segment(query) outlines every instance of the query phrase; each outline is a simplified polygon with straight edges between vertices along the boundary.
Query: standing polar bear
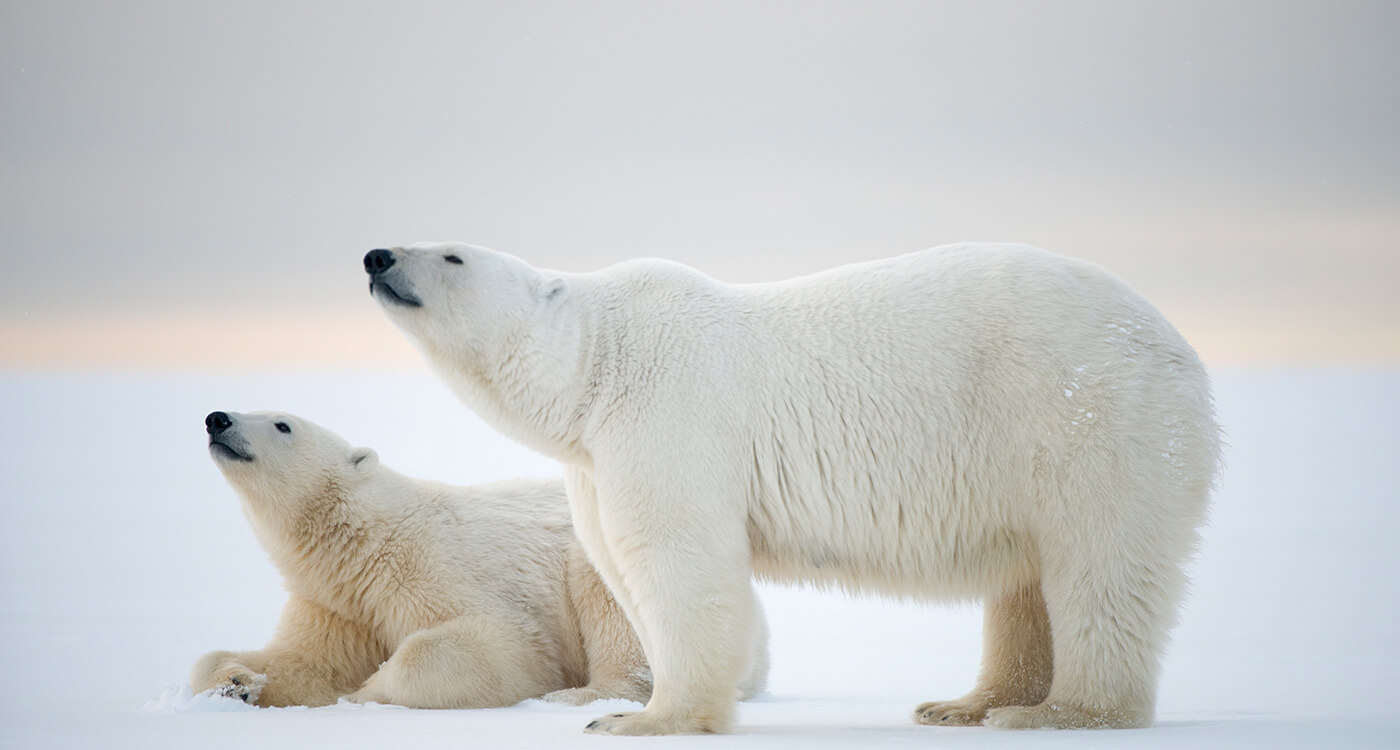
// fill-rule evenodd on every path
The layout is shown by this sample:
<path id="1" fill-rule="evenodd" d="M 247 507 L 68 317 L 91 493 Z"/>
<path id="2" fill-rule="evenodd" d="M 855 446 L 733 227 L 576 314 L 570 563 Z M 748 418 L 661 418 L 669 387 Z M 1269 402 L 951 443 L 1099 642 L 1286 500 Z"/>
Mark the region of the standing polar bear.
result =
<path id="1" fill-rule="evenodd" d="M 284 577 L 290 595 L 274 638 L 263 650 L 235 653 L 219 650 L 201 658 L 191 672 L 193 690 L 215 690 L 262 706 L 325 705 L 342 698 L 425 708 L 505 707 L 535 696 L 576 705 L 607 697 L 646 702 L 653 682 L 635 633 L 585 557 L 572 531 L 562 481 L 515 481 L 462 488 L 408 478 L 380 464 L 374 450 L 352 447 L 340 437 L 304 419 L 285 414 L 213 412 L 205 419 L 212 458 L 238 493 L 254 532 Z M 766 676 L 766 651 L 759 650 L 745 692 L 757 691 Z"/>
<path id="2" fill-rule="evenodd" d="M 588 729 L 613 735 L 724 731 L 732 721 L 734 688 L 745 671 L 745 633 L 757 613 L 746 593 L 751 570 L 768 579 L 826 583 L 893 596 L 985 601 L 985 655 L 977 686 L 961 699 L 922 704 L 914 713 L 920 723 L 1006 727 L 1141 727 L 1152 722 L 1158 668 L 1218 467 L 1220 444 L 1206 372 L 1194 352 L 1159 312 L 1121 281 L 1093 265 L 1022 246 L 960 244 L 774 283 L 729 286 L 673 262 L 637 260 L 585 275 L 542 272 L 511 256 L 458 243 L 374 250 L 364 258 L 372 293 L 461 399 L 504 433 L 566 463 L 569 504 L 583 545 L 636 629 L 656 678 L 654 692 L 643 712 L 600 717 Z"/>

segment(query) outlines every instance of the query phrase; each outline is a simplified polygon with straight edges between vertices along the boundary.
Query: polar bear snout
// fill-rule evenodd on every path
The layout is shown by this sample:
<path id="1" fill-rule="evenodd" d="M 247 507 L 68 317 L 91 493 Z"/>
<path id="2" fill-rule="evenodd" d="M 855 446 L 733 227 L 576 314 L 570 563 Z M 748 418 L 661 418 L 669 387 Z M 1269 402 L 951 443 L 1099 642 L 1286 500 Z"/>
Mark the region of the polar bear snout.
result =
<path id="1" fill-rule="evenodd" d="M 227 413 L 220 411 L 216 411 L 209 414 L 205 420 L 206 430 L 209 435 L 214 436 L 220 434 L 232 426 L 232 422 Z"/>
<path id="2" fill-rule="evenodd" d="M 230 415 L 222 410 L 209 413 L 205 420 L 206 431 L 209 435 L 209 448 L 212 455 L 217 459 L 249 462 L 253 460 L 246 438 L 238 432 Z"/>
<path id="3" fill-rule="evenodd" d="M 395 261 L 393 253 L 386 249 L 375 249 L 366 254 L 364 258 L 364 266 L 367 273 L 374 275 L 388 269 L 394 265 Z"/>
<path id="4" fill-rule="evenodd" d="M 408 281 L 401 272 L 402 266 L 394 270 L 398 258 L 394 251 L 386 249 L 375 249 L 366 254 L 363 261 L 366 273 L 370 276 L 369 288 L 372 295 L 383 304 L 388 305 L 415 308 L 422 306 L 422 302 L 412 292 Z"/>

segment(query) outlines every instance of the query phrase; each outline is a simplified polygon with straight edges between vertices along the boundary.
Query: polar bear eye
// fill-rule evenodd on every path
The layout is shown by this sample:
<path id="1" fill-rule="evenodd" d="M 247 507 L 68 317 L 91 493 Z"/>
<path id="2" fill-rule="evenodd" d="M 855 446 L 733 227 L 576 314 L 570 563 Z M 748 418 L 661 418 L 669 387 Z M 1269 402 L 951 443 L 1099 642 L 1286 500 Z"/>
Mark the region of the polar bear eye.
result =
<path id="1" fill-rule="evenodd" d="M 291 433 L 291 428 L 287 423 L 283 422 L 278 422 L 274 425 L 280 432 L 285 433 Z"/>
<path id="2" fill-rule="evenodd" d="M 461 258 L 455 255 L 447 255 L 443 257 L 445 261 L 454 264 L 464 264 Z"/>

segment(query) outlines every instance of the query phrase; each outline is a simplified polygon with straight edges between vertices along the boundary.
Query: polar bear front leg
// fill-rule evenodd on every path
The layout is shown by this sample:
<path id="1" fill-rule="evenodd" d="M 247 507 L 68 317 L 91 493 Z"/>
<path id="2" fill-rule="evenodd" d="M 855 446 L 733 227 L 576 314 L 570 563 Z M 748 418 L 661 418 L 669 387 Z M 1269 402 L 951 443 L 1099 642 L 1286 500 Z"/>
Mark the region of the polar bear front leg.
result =
<path id="1" fill-rule="evenodd" d="M 599 568 L 614 568 L 619 598 L 639 633 L 654 679 L 653 695 L 642 712 L 604 716 L 586 726 L 589 733 L 645 735 L 724 732 L 729 728 L 740 683 L 750 665 L 756 613 L 750 583 L 749 551 L 742 507 L 732 507 L 723 496 L 706 496 L 704 488 L 715 486 L 713 481 L 684 482 L 673 476 L 663 485 L 630 479 L 597 482 L 598 522 L 608 564 Z"/>
<path id="2" fill-rule="evenodd" d="M 745 674 L 738 688 L 738 700 L 745 701 L 753 698 L 766 689 L 770 664 L 769 649 L 769 633 L 765 614 L 756 590 L 751 583 L 749 587 L 749 593 L 753 613 L 748 651 L 749 657 Z"/>
<path id="3" fill-rule="evenodd" d="M 276 633 L 263 650 L 239 652 L 216 651 L 203 656 L 192 669 L 190 682 L 193 692 L 215 691 L 263 707 L 329 705 L 362 681 L 386 655 L 368 630 L 311 601 L 293 594 L 284 607 Z"/>

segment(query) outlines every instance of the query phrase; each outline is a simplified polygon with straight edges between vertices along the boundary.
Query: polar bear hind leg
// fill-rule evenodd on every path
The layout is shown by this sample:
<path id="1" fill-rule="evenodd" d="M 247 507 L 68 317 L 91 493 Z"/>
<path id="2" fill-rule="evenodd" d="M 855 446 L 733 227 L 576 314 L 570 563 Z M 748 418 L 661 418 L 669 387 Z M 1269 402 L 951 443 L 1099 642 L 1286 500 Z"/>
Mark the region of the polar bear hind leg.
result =
<path id="1" fill-rule="evenodd" d="M 1029 706 L 1038 704 L 1045 699 L 1052 681 L 1052 646 L 1050 624 L 1039 581 L 1034 581 L 1005 594 L 988 599 L 984 611 L 984 650 L 983 661 L 977 684 L 971 692 L 958 700 L 923 703 L 915 709 L 914 718 L 918 723 L 945 726 L 973 726 L 982 724 L 989 709 L 1011 706 Z"/>
<path id="2" fill-rule="evenodd" d="M 1130 728 L 1150 725 L 1155 695 L 1155 679 L 1162 638 L 1152 638 L 1151 612 L 1144 612 L 1142 576 L 1105 575 L 1100 566 L 1083 565 L 1047 571 L 1045 598 L 1052 628 L 1054 676 L 1047 697 L 1037 704 L 992 708 L 986 712 L 985 725 L 1000 728 Z M 1140 579 L 1129 583 L 1128 577 Z"/>
<path id="3" fill-rule="evenodd" d="M 984 725 L 1001 728 L 1133 728 L 1150 726 L 1153 718 L 1158 668 L 1185 581 L 1182 562 L 1194 542 L 1192 527 L 1182 529 L 1167 521 L 1143 513 L 1116 528 L 1102 528 L 1095 534 L 1089 524 L 1079 523 L 1077 532 L 1065 527 L 1042 537 L 1043 594 L 1052 634 L 1053 680 L 1045 700 L 1035 705 L 994 708 L 988 711 Z"/>
<path id="4" fill-rule="evenodd" d="M 512 706 L 530 697 L 539 696 L 558 686 L 558 675 L 545 674 L 546 659 L 521 642 L 518 634 L 489 619 L 467 615 L 410 635 L 384 664 L 348 700 L 359 703 L 383 703 L 418 708 L 479 708 Z"/>

